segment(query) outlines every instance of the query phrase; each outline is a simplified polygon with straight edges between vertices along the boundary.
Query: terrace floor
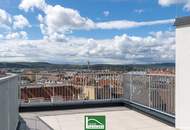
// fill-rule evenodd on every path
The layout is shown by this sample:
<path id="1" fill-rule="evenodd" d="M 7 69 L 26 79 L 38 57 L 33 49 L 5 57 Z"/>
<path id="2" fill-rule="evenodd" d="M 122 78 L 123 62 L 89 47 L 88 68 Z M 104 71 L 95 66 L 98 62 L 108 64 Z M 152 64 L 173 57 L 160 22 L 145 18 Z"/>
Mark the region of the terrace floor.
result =
<path id="1" fill-rule="evenodd" d="M 40 118 L 41 123 L 45 124 L 52 128 L 54 130 L 84 130 L 84 116 L 87 115 L 105 115 L 106 117 L 106 130 L 176 130 L 173 127 L 159 121 L 153 118 L 133 110 L 129 109 L 125 107 L 108 107 L 104 108 L 94 108 L 84 109 L 64 110 L 52 111 L 36 112 L 22 113 L 20 114 L 28 126 L 28 128 L 32 128 L 34 129 L 38 127 L 39 130 L 46 130 L 45 126 L 38 126 L 40 123 L 33 123 L 29 120 L 27 119 L 38 119 Z M 35 125 L 35 128 L 34 127 L 34 126 L 31 125 Z"/>

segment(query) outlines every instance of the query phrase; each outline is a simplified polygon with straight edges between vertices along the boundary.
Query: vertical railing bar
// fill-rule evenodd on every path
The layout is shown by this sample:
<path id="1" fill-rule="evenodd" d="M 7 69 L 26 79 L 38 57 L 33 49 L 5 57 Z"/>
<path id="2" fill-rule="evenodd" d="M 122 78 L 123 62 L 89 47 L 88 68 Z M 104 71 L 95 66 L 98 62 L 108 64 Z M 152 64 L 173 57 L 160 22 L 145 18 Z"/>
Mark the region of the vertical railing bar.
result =
<path id="1" fill-rule="evenodd" d="M 130 101 L 132 101 L 132 75 L 130 73 Z"/>
<path id="2" fill-rule="evenodd" d="M 153 79 L 153 87 L 154 85 L 153 90 L 153 108 L 155 108 L 155 89 L 156 85 L 155 87 L 154 77 Z"/>
<path id="3" fill-rule="evenodd" d="M 150 94 L 151 90 L 150 87 L 150 83 L 151 79 L 150 78 L 150 74 L 148 77 L 148 82 L 149 92 L 148 90 L 149 94 L 148 96 L 149 100 L 148 103 L 149 101 L 149 108 L 150 106 Z"/>

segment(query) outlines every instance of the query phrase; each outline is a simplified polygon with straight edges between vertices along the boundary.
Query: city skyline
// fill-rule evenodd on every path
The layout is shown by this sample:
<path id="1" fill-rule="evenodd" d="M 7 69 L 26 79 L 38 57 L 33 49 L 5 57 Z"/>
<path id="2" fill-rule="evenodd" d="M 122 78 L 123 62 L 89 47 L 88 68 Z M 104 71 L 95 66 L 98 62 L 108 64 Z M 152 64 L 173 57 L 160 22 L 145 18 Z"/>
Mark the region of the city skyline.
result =
<path id="1" fill-rule="evenodd" d="M 133 1 L 125 0 L 107 0 L 103 1 L 97 0 L 91 1 L 89 0 L 77 2 L 73 0 L 68 0 L 62 1 L 58 0 L 54 1 L 46 0 L 23 0 L 19 1 L 15 0 L 14 1 L 7 0 L 3 1 L 0 1 L 0 46 L 0 61 L 18 61 L 36 61 L 56 63 L 85 63 L 89 60 L 94 63 L 102 63 L 121 64 L 130 63 L 152 63 L 175 62 L 175 33 L 173 23 L 176 16 L 184 16 L 189 14 L 190 8 L 190 4 L 189 0 L 182 0 L 177 2 L 174 0 L 156 0 L 152 1 L 138 0 Z M 178 8 L 176 9 L 176 3 Z"/>

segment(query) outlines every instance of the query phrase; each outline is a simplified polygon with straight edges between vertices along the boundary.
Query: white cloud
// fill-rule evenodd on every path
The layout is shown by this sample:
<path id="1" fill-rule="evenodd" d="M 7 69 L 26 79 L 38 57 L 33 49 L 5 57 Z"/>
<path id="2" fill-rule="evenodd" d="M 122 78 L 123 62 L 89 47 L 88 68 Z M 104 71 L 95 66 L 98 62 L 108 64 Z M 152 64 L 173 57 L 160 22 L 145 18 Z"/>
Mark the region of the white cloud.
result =
<path id="1" fill-rule="evenodd" d="M 8 60 L 14 60 L 13 57 L 14 55 L 15 60 L 32 61 L 43 61 L 59 63 L 83 63 L 90 59 L 91 62 L 106 63 L 113 63 L 117 64 L 124 63 L 147 63 L 166 62 L 175 61 L 175 33 L 168 31 L 164 32 L 160 31 L 161 32 L 152 32 L 149 36 L 145 37 L 129 36 L 125 34 L 118 36 L 116 36 L 110 39 L 102 39 L 102 40 L 82 38 L 71 37 L 66 41 L 57 42 L 53 42 L 46 40 L 15 40 L 1 41 L 0 56 L 0 62 L 6 58 Z"/>
<path id="2" fill-rule="evenodd" d="M 45 0 L 22 0 L 19 6 L 19 8 L 24 10 L 24 11 L 28 12 L 29 9 L 33 10 L 34 8 L 34 7 L 44 10 L 42 9 L 46 8 L 47 4 L 46 6 Z"/>
<path id="3" fill-rule="evenodd" d="M 190 0 L 158 0 L 158 3 L 163 6 L 169 6 L 173 4 L 184 4 L 184 9 L 187 9 L 185 10 L 190 11 Z"/>
<path id="4" fill-rule="evenodd" d="M 39 14 L 37 18 L 40 22 L 41 23 L 43 23 L 43 16 Z"/>
<path id="5" fill-rule="evenodd" d="M 13 28 L 16 29 L 22 29 L 26 27 L 30 27 L 31 26 L 27 19 L 22 15 L 17 15 L 13 16 L 14 21 L 13 24 Z"/>
<path id="6" fill-rule="evenodd" d="M 4 10 L 0 9 L 0 28 L 1 30 L 0 39 L 6 40 L 5 39 L 9 40 L 14 39 L 27 39 L 28 37 L 26 32 L 25 31 L 21 31 L 26 27 L 30 27 L 31 26 L 28 20 L 22 15 L 12 15 L 7 12 Z"/>
<path id="7" fill-rule="evenodd" d="M 55 6 L 48 5 L 45 9 L 41 10 L 45 12 L 45 16 L 39 15 L 38 14 L 38 19 L 40 23 L 40 27 L 42 32 L 43 33 L 45 38 L 48 38 L 52 40 L 55 39 L 55 37 L 61 38 L 65 38 L 65 36 L 64 35 L 72 32 L 72 30 L 77 29 L 86 29 L 86 30 L 90 29 L 94 27 L 94 22 L 91 20 L 87 18 L 80 16 L 79 12 L 76 10 L 71 9 L 69 8 L 65 8 L 59 5 L 55 5 Z M 53 39 L 51 39 L 52 37 Z"/>
<path id="8" fill-rule="evenodd" d="M 184 8 L 185 10 L 190 11 L 190 0 L 185 4 Z"/>
<path id="9" fill-rule="evenodd" d="M 125 29 L 137 27 L 146 26 L 156 25 L 167 24 L 173 24 L 174 20 L 172 19 L 164 20 L 160 20 L 143 22 L 139 22 L 124 20 L 113 21 L 103 22 L 97 22 L 97 23 L 88 18 L 81 17 L 78 11 L 69 8 L 65 8 L 61 6 L 48 6 L 47 10 L 45 12 L 46 14 L 43 18 L 40 14 L 38 18 L 39 20 L 41 25 L 40 25 L 42 33 L 46 36 L 44 37 L 49 37 L 49 38 L 56 33 L 57 37 L 59 35 L 61 35 L 61 37 L 66 34 L 70 34 L 72 31 L 73 30 L 77 30 L 82 29 L 86 30 L 99 29 Z"/>
<path id="10" fill-rule="evenodd" d="M 18 39 L 28 39 L 27 34 L 26 32 L 22 31 L 18 32 L 12 32 L 8 33 L 5 37 L 5 39 L 9 40 Z"/>
<path id="11" fill-rule="evenodd" d="M 44 16 L 39 14 L 38 19 L 40 23 L 40 25 L 41 31 L 44 36 L 44 38 L 51 40 L 56 40 L 56 36 L 60 42 L 60 40 L 65 40 L 65 35 L 72 33 L 73 30 L 77 30 L 81 29 L 85 30 L 98 29 L 126 29 L 131 28 L 144 26 L 148 26 L 164 24 L 173 24 L 174 20 L 173 19 L 163 20 L 159 20 L 142 22 L 123 20 L 112 21 L 100 22 L 95 22 L 92 20 L 88 18 L 81 16 L 79 12 L 76 10 L 70 8 L 66 8 L 62 6 L 58 5 L 53 6 L 46 3 L 45 0 L 38 0 L 40 1 L 34 0 L 22 0 L 21 4 L 19 5 L 20 9 L 24 9 L 26 12 L 27 10 L 37 8 L 44 12 Z M 107 16 L 110 12 L 106 11 L 104 12 Z"/>
<path id="12" fill-rule="evenodd" d="M 0 39 L 3 39 L 4 36 L 1 34 L 0 35 Z"/>
<path id="13" fill-rule="evenodd" d="M 172 4 L 176 4 L 180 2 L 180 1 L 184 1 L 183 2 L 187 0 L 158 0 L 158 3 L 163 6 L 168 6 Z"/>
<path id="14" fill-rule="evenodd" d="M 11 15 L 4 10 L 0 9 L 0 28 L 11 29 L 9 27 L 12 22 L 12 20 Z"/>
<path id="15" fill-rule="evenodd" d="M 9 13 L 4 10 L 0 9 L 0 27 L 6 27 L 10 30 L 14 28 L 15 29 L 22 29 L 26 27 L 30 27 L 31 26 L 28 20 L 22 15 L 15 15 L 13 16 L 9 14 Z"/>
<path id="16" fill-rule="evenodd" d="M 133 21 L 123 20 L 113 21 L 105 22 L 101 22 L 96 24 L 96 27 L 102 29 L 124 29 L 137 27 L 146 26 L 160 25 L 163 24 L 170 24 L 174 23 L 174 19 L 169 19 L 165 20 L 157 20 L 153 21 L 139 22 Z"/>
<path id="17" fill-rule="evenodd" d="M 134 12 L 140 14 L 141 14 L 145 11 L 142 9 L 135 9 Z"/>
<path id="18" fill-rule="evenodd" d="M 93 21 L 87 18 L 81 17 L 78 11 L 69 8 L 65 8 L 59 5 L 54 6 L 50 6 L 50 5 L 46 8 L 45 13 L 46 15 L 42 18 L 41 19 L 41 24 L 45 25 L 44 26 L 44 30 L 45 34 L 49 36 L 56 32 L 57 34 L 62 33 L 68 33 L 73 29 L 88 29 L 93 27 L 94 25 Z M 43 18 L 43 22 L 42 20 Z"/>
<path id="19" fill-rule="evenodd" d="M 108 11 L 104 11 L 103 14 L 105 17 L 106 17 L 110 15 L 110 12 Z"/>
<path id="20" fill-rule="evenodd" d="M 10 14 L 9 14 L 4 10 L 0 9 L 0 23 L 3 24 L 11 23 L 12 22 Z"/>

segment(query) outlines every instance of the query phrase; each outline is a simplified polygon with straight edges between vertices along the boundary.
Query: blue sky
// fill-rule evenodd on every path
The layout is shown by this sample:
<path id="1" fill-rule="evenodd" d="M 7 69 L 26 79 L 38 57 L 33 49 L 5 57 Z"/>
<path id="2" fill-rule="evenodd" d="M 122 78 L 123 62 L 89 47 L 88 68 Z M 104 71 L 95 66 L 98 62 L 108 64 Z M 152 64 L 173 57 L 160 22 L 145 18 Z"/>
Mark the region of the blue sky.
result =
<path id="1" fill-rule="evenodd" d="M 76 0 L 0 0 L 0 47 L 0 61 L 44 61 L 56 63 L 83 63 L 90 59 L 94 63 L 116 63 L 120 64 L 135 63 L 140 63 L 175 62 L 175 27 L 173 26 L 173 22 L 176 16 L 188 16 L 190 13 L 190 0 L 182 0 L 178 1 L 174 0 Z M 29 53 L 25 51 L 29 49 Z"/>
<path id="2" fill-rule="evenodd" d="M 176 5 L 173 5 L 169 7 L 163 7 L 158 4 L 158 0 L 76 0 L 62 0 L 46 0 L 47 3 L 53 5 L 57 5 L 57 4 L 70 8 L 77 10 L 80 12 L 81 16 L 87 17 L 93 20 L 94 21 L 104 21 L 117 20 L 121 20 L 125 19 L 133 21 L 146 21 L 175 18 L 176 16 Z M 76 31 L 73 32 L 73 35 L 87 37 L 103 38 L 107 38 L 112 37 L 119 34 L 127 33 L 131 35 L 145 36 L 151 31 L 163 30 L 174 29 L 170 24 L 166 25 L 163 25 L 151 27 L 142 27 L 141 29 L 137 28 L 120 30 L 98 30 L 86 31 L 82 30 Z M 32 28 L 26 29 L 26 31 L 30 33 L 29 38 L 32 39 L 39 39 L 43 37 L 43 36 L 40 32 L 40 28 L 39 28 L 37 19 L 36 18 L 40 11 L 36 10 L 33 12 L 26 13 L 19 9 L 18 7 L 20 3 L 20 0 L 6 0 L 1 2 L 0 7 L 2 9 L 4 9 L 13 15 L 22 14 L 28 19 L 33 26 Z M 184 16 L 190 14 L 190 13 L 184 10 L 183 11 L 182 5 L 178 5 L 178 10 L 177 14 L 180 16 Z M 109 11 L 109 15 L 108 16 L 104 16 L 104 11 Z M 142 12 L 138 12 L 138 10 L 142 10 Z M 35 33 L 38 32 L 40 33 Z"/>

